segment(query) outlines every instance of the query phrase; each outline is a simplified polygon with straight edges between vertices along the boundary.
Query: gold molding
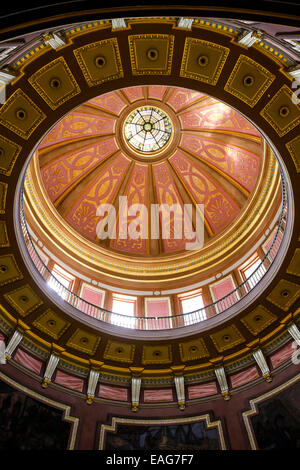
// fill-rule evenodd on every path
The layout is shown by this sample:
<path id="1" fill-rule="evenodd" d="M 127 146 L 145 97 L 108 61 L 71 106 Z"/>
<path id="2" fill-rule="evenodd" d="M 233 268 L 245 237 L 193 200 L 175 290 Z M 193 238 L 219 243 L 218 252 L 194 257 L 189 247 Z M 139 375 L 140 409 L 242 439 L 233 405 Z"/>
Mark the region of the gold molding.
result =
<path id="1" fill-rule="evenodd" d="M 296 168 L 297 173 L 300 173 L 300 137 L 299 135 L 291 141 L 286 144 L 286 146 L 292 158 Z"/>
<path id="2" fill-rule="evenodd" d="M 71 410 L 71 406 L 56 401 L 41 395 L 20 384 L 14 380 L 8 377 L 0 371 L 0 378 L 6 383 L 12 387 L 39 401 L 48 405 L 48 406 L 56 408 L 63 411 L 63 420 L 67 422 L 71 423 L 71 436 L 69 444 L 68 450 L 74 450 L 75 443 L 76 439 L 79 422 L 79 418 L 70 415 Z"/>
<path id="3" fill-rule="evenodd" d="M 74 349 L 92 356 L 94 355 L 96 351 L 101 340 L 101 338 L 98 334 L 98 332 L 92 333 L 89 332 L 80 328 L 77 328 L 70 338 L 67 341 L 66 345 Z"/>
<path id="4" fill-rule="evenodd" d="M 143 346 L 142 359 L 142 364 L 147 365 L 151 365 L 168 364 L 172 363 L 172 344 L 162 345 L 158 344 L 154 346 L 152 345 Z"/>
<path id="5" fill-rule="evenodd" d="M 133 344 L 123 343 L 119 341 L 113 341 L 109 340 L 107 342 L 103 356 L 103 358 L 119 362 L 132 364 L 133 362 L 135 350 L 135 345 Z"/>
<path id="6" fill-rule="evenodd" d="M 211 85 L 216 85 L 220 76 L 230 51 L 230 49 L 215 43 L 191 37 L 187 37 L 185 40 L 185 44 L 182 59 L 180 72 L 180 76 L 193 79 L 207 83 Z M 198 54 L 203 54 L 203 60 L 207 60 L 207 64 L 200 66 L 195 58 L 191 58 L 191 51 L 194 46 Z M 207 54 L 211 52 L 216 56 L 214 57 L 215 63 L 213 67 L 210 63 L 210 60 Z M 204 73 L 205 69 L 207 73 Z"/>
<path id="7" fill-rule="evenodd" d="M 88 44 L 72 51 L 81 69 L 85 79 L 89 87 L 95 86 L 108 81 L 120 78 L 124 76 L 120 53 L 117 38 L 115 37 L 108 39 Z M 96 56 L 92 59 L 89 55 L 93 49 L 95 51 L 99 50 L 98 54 L 104 54 L 98 57 L 104 61 L 103 64 L 99 69 L 94 63 L 98 56 Z M 105 69 L 108 62 L 112 61 L 113 65 L 110 66 L 105 73 Z M 107 61 L 107 55 L 109 55 L 109 61 Z M 102 67 L 104 72 L 101 74 Z"/>
<path id="8" fill-rule="evenodd" d="M 63 318 L 57 313 L 50 308 L 48 308 L 43 314 L 39 316 L 34 320 L 32 324 L 39 330 L 57 340 L 64 334 L 71 325 L 71 323 Z"/>
<path id="9" fill-rule="evenodd" d="M 170 75 L 171 73 L 174 47 L 174 35 L 162 34 L 141 34 L 137 35 L 132 35 L 128 36 L 130 58 L 131 62 L 132 72 L 133 75 Z M 149 57 L 149 52 L 154 53 L 154 58 Z M 160 55 L 164 56 L 160 61 Z M 145 47 L 149 49 L 144 50 Z M 141 47 L 142 50 L 138 51 Z"/>
<path id="10" fill-rule="evenodd" d="M 293 256 L 286 271 L 289 274 L 291 274 L 299 277 L 300 275 L 300 262 L 299 264 L 300 258 L 300 248 L 296 248 L 294 252 Z"/>
<path id="11" fill-rule="evenodd" d="M 241 54 L 236 63 L 224 87 L 224 90 L 232 94 L 251 107 L 254 107 L 275 79 L 276 77 L 260 64 L 247 56 Z M 245 86 L 243 80 L 240 80 L 239 89 L 235 82 L 239 73 L 241 72 L 242 68 L 248 67 L 250 69 L 241 73 L 246 74 L 244 78 L 252 79 L 254 83 L 250 86 Z M 251 91 L 253 84 L 255 90 L 255 82 L 256 78 L 261 78 L 262 82 L 252 96 L 247 95 L 247 91 Z"/>
<path id="12" fill-rule="evenodd" d="M 6 204 L 7 192 L 8 188 L 8 184 L 1 181 L 0 182 L 0 214 L 4 214 L 5 212 Z"/>
<path id="13" fill-rule="evenodd" d="M 6 222 L 4 220 L 0 220 L 0 248 L 7 247 L 11 246 L 10 245 L 8 237 Z"/>
<path id="14" fill-rule="evenodd" d="M 3 296 L 9 304 L 23 317 L 27 316 L 29 314 L 35 310 L 44 303 L 36 294 L 29 284 L 25 284 L 18 288 L 8 292 Z M 19 294 L 18 299 L 16 298 L 16 294 Z M 29 306 L 26 308 L 28 302 L 29 302 Z"/>
<path id="15" fill-rule="evenodd" d="M 217 428 L 220 446 L 221 450 L 227 450 L 226 446 L 223 430 L 222 424 L 220 420 L 211 421 L 209 414 L 207 414 L 185 418 L 163 419 L 136 419 L 113 417 L 110 425 L 108 424 L 102 424 L 100 428 L 100 434 L 98 450 L 104 450 L 105 433 L 110 432 L 116 433 L 118 424 L 137 425 L 146 425 L 150 426 L 161 425 L 165 426 L 169 425 L 180 424 L 189 424 L 204 421 L 208 429 L 212 429 Z"/>
<path id="16" fill-rule="evenodd" d="M 5 271 L 0 270 L 0 286 L 6 285 L 7 284 L 12 283 L 15 281 L 23 279 L 23 275 L 18 266 L 15 260 L 15 258 L 13 254 L 8 254 L 0 256 L 0 265 L 2 265 L 5 270 Z M 3 265 L 1 264 L 4 263 Z"/>
<path id="17" fill-rule="evenodd" d="M 255 336 L 265 329 L 277 319 L 277 316 L 275 315 L 262 305 L 258 305 L 255 309 L 250 312 L 245 316 L 241 318 L 241 321 L 248 330 Z"/>
<path id="18" fill-rule="evenodd" d="M 217 333 L 210 334 L 211 339 L 218 352 L 223 352 L 236 346 L 244 342 L 246 340 L 235 325 L 236 324 L 232 324 L 228 326 L 216 332 Z"/>
<path id="19" fill-rule="evenodd" d="M 244 422 L 252 450 L 258 450 L 254 433 L 252 427 L 250 417 L 254 415 L 258 414 L 258 409 L 256 405 L 264 401 L 268 398 L 279 393 L 300 380 L 300 373 L 291 379 L 268 392 L 249 401 L 250 406 L 250 410 L 248 410 L 242 413 L 242 417 Z"/>
<path id="20" fill-rule="evenodd" d="M 284 84 L 270 100 L 266 106 L 260 111 L 260 115 L 269 123 L 280 137 L 285 135 L 297 126 L 300 122 L 300 109 L 299 105 L 293 104 L 292 98 L 293 92 L 288 86 Z"/>
<path id="21" fill-rule="evenodd" d="M 81 92 L 81 91 L 65 59 L 61 56 L 46 65 L 33 74 L 28 80 L 36 91 L 43 99 L 47 103 L 51 109 L 55 110 L 64 103 Z M 57 81 L 59 88 L 51 87 L 51 80 L 58 80 Z M 50 84 L 44 82 L 45 76 L 49 76 Z M 64 87 L 61 93 L 59 93 L 60 86 Z M 60 95 L 62 96 L 56 96 L 56 94 Z M 51 78 L 52 73 L 53 75 L 52 79 Z"/>
<path id="22" fill-rule="evenodd" d="M 32 99 L 19 88 L 10 96 L 2 107 L 0 113 L 0 123 L 7 128 L 24 139 L 28 140 L 32 134 L 46 118 L 46 116 L 42 110 L 32 101 Z M 21 117 L 17 118 L 17 113 L 21 113 L 22 113 Z"/>
<path id="23" fill-rule="evenodd" d="M 13 169 L 15 163 L 22 149 L 22 147 L 14 142 L 8 139 L 2 135 L 0 135 L 0 146 L 1 150 L 0 161 L 0 173 L 7 175 L 5 176 L 10 176 Z M 6 183 L 1 183 L 4 184 Z"/>

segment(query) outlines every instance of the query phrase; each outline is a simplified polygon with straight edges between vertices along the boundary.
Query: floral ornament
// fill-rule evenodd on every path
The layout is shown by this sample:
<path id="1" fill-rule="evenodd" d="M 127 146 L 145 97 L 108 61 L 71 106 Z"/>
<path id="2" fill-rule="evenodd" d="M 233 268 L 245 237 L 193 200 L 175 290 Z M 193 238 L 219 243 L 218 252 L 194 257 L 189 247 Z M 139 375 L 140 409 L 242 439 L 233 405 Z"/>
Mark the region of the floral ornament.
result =
<path id="1" fill-rule="evenodd" d="M 258 162 L 253 159 L 254 158 L 248 158 L 244 157 L 236 160 L 235 167 L 236 172 L 237 176 L 244 184 L 246 186 L 252 189 L 254 185 L 257 178 Z"/>
<path id="2" fill-rule="evenodd" d="M 52 200 L 56 197 L 57 194 L 61 189 L 67 182 L 67 172 L 65 168 L 61 166 L 57 166 L 53 167 L 54 166 L 44 170 L 43 175 L 43 180 L 47 189 L 48 192 Z"/>
<path id="3" fill-rule="evenodd" d="M 208 212 L 213 223 L 214 223 L 215 227 L 220 228 L 227 224 L 232 215 L 232 207 L 229 202 L 225 200 L 223 196 L 220 194 L 211 198 L 210 202 L 207 204 L 206 209 Z"/>
<path id="4" fill-rule="evenodd" d="M 72 221 L 79 229 L 92 237 L 95 235 L 95 228 L 98 221 L 99 217 L 96 216 L 96 211 L 94 205 L 85 201 L 76 209 L 73 215 Z"/>
<path id="5" fill-rule="evenodd" d="M 134 176 L 134 184 L 136 184 L 138 186 L 144 185 L 145 183 L 145 173 L 142 171 L 138 170 Z"/>
<path id="6" fill-rule="evenodd" d="M 160 167 L 156 169 L 155 174 L 156 172 L 156 177 L 158 177 L 158 184 L 166 185 L 169 183 L 170 179 L 170 175 L 166 167 L 164 166 L 160 166 Z"/>
<path id="7" fill-rule="evenodd" d="M 175 156 L 177 157 L 173 158 L 172 162 L 179 170 L 183 172 L 187 172 L 189 168 L 189 164 L 188 163 L 185 159 L 179 157 L 179 156 Z"/>

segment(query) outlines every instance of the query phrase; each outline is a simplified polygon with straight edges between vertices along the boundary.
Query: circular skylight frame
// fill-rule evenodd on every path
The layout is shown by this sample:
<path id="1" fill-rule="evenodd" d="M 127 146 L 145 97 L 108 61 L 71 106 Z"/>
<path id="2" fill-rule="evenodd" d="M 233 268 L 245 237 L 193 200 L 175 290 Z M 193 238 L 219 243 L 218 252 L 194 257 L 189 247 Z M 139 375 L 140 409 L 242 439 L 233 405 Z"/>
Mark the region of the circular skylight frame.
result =
<path id="1" fill-rule="evenodd" d="M 152 105 L 146 105 L 135 108 L 126 118 L 123 125 L 123 136 L 125 143 L 134 150 L 147 156 L 150 156 L 166 148 L 166 146 L 170 143 L 173 130 L 171 119 L 162 109 Z"/>

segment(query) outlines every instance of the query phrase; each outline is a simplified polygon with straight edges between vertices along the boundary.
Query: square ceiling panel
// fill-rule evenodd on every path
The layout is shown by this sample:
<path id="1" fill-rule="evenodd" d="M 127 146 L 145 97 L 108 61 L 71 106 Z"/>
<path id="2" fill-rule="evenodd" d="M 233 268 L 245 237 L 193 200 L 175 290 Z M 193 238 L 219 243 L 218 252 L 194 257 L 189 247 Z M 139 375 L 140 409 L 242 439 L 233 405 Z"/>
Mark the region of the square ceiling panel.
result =
<path id="1" fill-rule="evenodd" d="M 71 98 L 80 93 L 80 89 L 72 73 L 63 57 L 59 57 L 42 68 L 29 78 L 29 82 L 49 106 L 53 109 L 55 109 Z"/>
<path id="2" fill-rule="evenodd" d="M 116 38 L 109 39 L 89 44 L 75 50 L 74 53 L 79 65 L 81 68 L 86 81 L 90 87 L 115 79 L 122 78 L 124 74 L 123 71 L 119 49 L 118 42 Z"/>
<path id="3" fill-rule="evenodd" d="M 181 67 L 180 76 L 189 78 L 205 82 L 215 86 L 218 80 L 229 53 L 229 49 L 214 43 L 189 37 L 186 38 Z"/>
<path id="4" fill-rule="evenodd" d="M 137 35 L 129 36 L 128 41 L 129 41 L 130 55 L 133 75 L 152 74 L 170 75 L 171 71 L 174 45 L 174 36 L 172 35 L 144 34 L 146 35 Z"/>
<path id="5" fill-rule="evenodd" d="M 252 107 L 255 105 L 274 80 L 276 77 L 258 63 L 251 59 L 241 54 L 240 56 L 224 88 L 224 89 Z"/>

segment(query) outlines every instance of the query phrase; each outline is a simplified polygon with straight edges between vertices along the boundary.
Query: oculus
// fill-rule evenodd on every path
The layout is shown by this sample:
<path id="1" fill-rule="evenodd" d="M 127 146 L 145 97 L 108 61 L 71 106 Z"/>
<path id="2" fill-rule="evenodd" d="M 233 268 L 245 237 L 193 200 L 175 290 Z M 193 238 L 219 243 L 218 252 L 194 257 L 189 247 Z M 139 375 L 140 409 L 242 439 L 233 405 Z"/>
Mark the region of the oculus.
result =
<path id="1" fill-rule="evenodd" d="M 132 111 L 124 122 L 124 137 L 127 144 L 134 149 L 144 153 L 148 153 L 155 152 L 164 148 L 169 141 L 172 131 L 172 125 L 170 120 L 166 113 L 157 107 L 151 106 L 142 106 Z"/>

